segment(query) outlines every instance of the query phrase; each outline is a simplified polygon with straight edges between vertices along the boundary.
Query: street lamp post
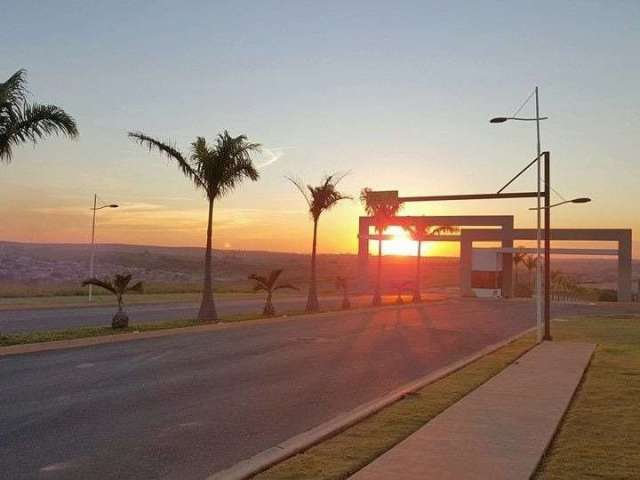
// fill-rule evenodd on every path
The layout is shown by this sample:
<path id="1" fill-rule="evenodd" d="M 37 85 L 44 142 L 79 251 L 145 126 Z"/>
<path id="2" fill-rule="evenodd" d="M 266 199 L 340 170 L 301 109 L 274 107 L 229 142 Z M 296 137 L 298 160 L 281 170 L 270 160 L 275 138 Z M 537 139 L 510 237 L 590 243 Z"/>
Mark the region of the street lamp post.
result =
<path id="1" fill-rule="evenodd" d="M 546 341 L 552 340 L 550 325 L 551 315 L 550 311 L 551 301 L 551 285 L 550 250 L 551 233 L 550 220 L 550 214 L 551 208 L 571 203 L 576 204 L 588 203 L 592 200 L 587 197 L 581 197 L 570 200 L 565 200 L 554 204 L 550 204 L 550 193 L 551 189 L 550 176 L 550 152 L 544 152 L 544 178 L 545 176 L 544 206 L 533 209 L 539 212 L 544 209 L 544 228 L 545 232 L 544 239 L 544 333 L 542 339 Z"/>
<path id="2" fill-rule="evenodd" d="M 539 93 L 537 85 L 534 90 L 535 94 L 535 104 L 536 114 L 535 118 L 515 117 L 495 117 L 490 120 L 490 123 L 503 123 L 510 120 L 525 121 L 535 121 L 536 125 L 537 155 L 536 159 L 537 173 L 537 210 L 536 249 L 536 312 L 537 334 L 537 341 L 540 342 L 542 338 L 542 317 L 541 274 L 541 172 L 541 156 L 540 121 L 548 119 L 548 117 L 540 117 L 539 108 Z M 550 188 L 547 182 L 545 189 L 545 200 Z"/>
<path id="3" fill-rule="evenodd" d="M 118 204 L 114 204 L 104 205 L 97 208 L 97 194 L 94 193 L 94 199 L 92 211 L 93 211 L 92 225 L 91 236 L 91 246 L 90 265 L 90 269 L 89 278 L 93 278 L 94 276 L 95 245 L 95 231 L 96 215 L 96 211 L 106 208 L 118 208 Z M 89 285 L 89 302 L 93 301 L 92 300 L 92 285 Z"/>

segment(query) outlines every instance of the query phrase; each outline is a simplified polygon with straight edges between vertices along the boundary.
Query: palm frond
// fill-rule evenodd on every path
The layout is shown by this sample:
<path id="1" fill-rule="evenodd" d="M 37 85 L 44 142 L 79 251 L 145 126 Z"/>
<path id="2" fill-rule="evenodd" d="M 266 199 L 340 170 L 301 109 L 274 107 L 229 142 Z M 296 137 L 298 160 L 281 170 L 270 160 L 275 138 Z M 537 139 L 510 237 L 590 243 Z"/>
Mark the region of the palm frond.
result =
<path id="1" fill-rule="evenodd" d="M 285 177 L 295 185 L 305 198 L 309 207 L 309 211 L 313 219 L 318 219 L 322 213 L 334 207 L 339 201 L 353 198 L 338 191 L 336 188 L 337 183 L 346 175 L 330 174 L 332 175 L 324 175 L 319 186 L 305 185 L 300 180 L 296 180 L 290 177 Z"/>
<path id="2" fill-rule="evenodd" d="M 303 182 L 299 179 L 295 179 L 291 177 L 287 176 L 284 177 L 291 182 L 300 192 L 304 198 L 307 203 L 309 208 L 311 208 L 311 198 L 307 192 L 306 189 L 311 187 L 305 186 Z"/>
<path id="3" fill-rule="evenodd" d="M 82 286 L 86 286 L 90 285 L 97 286 L 103 288 L 116 295 L 118 294 L 115 288 L 112 284 L 110 280 L 104 279 L 106 280 L 101 280 L 96 277 L 87 279 L 82 282 Z"/>
<path id="4" fill-rule="evenodd" d="M 268 279 L 265 277 L 256 274 L 252 274 L 247 278 L 254 281 L 258 283 L 257 284 L 262 286 L 266 288 L 268 285 Z"/>
<path id="5" fill-rule="evenodd" d="M 142 281 L 138 281 L 138 282 L 131 286 L 126 289 L 126 292 L 132 292 L 143 293 L 144 291 L 143 283 Z"/>
<path id="6" fill-rule="evenodd" d="M 74 119 L 62 109 L 54 105 L 29 104 L 24 103 L 21 109 L 7 109 L 3 111 L 4 114 L 0 120 L 0 161 L 10 161 L 12 157 L 12 148 L 28 141 L 35 143 L 46 136 L 57 135 L 65 135 L 71 138 L 76 138 L 79 133 Z"/>
<path id="7" fill-rule="evenodd" d="M 147 147 L 149 151 L 156 150 L 160 153 L 168 158 L 177 162 L 180 169 L 185 176 L 192 181 L 197 188 L 202 188 L 207 190 L 207 185 L 199 175 L 197 171 L 193 168 L 181 152 L 173 145 L 161 141 L 155 138 L 149 136 L 141 132 L 128 132 L 128 137 L 131 138 L 139 144 Z"/>
<path id="8" fill-rule="evenodd" d="M 26 85 L 26 69 L 20 69 L 12 75 L 4 82 L 0 84 L 0 109 L 9 108 L 17 108 L 26 101 L 27 92 Z"/>
<path id="9" fill-rule="evenodd" d="M 283 269 L 276 269 L 271 271 L 269 277 L 267 281 L 267 283 L 270 287 L 274 286 L 278 278 L 283 271 Z"/>

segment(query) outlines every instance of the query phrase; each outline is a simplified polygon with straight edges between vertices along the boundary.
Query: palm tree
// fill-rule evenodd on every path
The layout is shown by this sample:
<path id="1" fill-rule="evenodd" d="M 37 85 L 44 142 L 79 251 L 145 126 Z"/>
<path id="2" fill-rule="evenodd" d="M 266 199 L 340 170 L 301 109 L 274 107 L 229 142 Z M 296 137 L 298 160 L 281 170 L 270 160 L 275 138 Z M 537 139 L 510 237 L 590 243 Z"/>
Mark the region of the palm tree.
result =
<path id="1" fill-rule="evenodd" d="M 515 284 L 517 288 L 518 282 L 518 270 L 519 264 L 523 263 L 524 260 L 526 256 L 526 252 L 515 252 L 513 255 L 513 259 L 515 274 Z M 521 248 L 523 247 L 519 247 L 517 248 Z"/>
<path id="2" fill-rule="evenodd" d="M 402 297 L 402 294 L 413 282 L 409 280 L 405 281 L 401 281 L 395 282 L 391 285 L 395 288 L 397 296 L 396 297 L 395 304 L 398 305 L 403 305 L 404 301 Z"/>
<path id="3" fill-rule="evenodd" d="M 106 278 L 102 280 L 95 278 L 90 278 L 82 282 L 82 286 L 92 285 L 100 287 L 112 293 L 116 296 L 118 304 L 118 310 L 112 319 L 112 329 L 127 328 L 129 324 L 129 320 L 128 316 L 123 310 L 123 297 L 125 293 L 132 292 L 142 293 L 143 289 L 143 282 L 140 281 L 130 286 L 129 286 L 132 276 L 131 274 L 117 274 L 111 279 Z"/>
<path id="4" fill-rule="evenodd" d="M 156 150 L 161 154 L 176 161 L 183 174 L 192 181 L 196 189 L 203 189 L 208 200 L 208 218 L 204 270 L 203 290 L 201 303 L 197 319 L 202 322 L 217 322 L 218 318 L 213 297 L 212 280 L 212 230 L 214 201 L 232 191 L 245 177 L 257 182 L 259 174 L 252 162 L 251 154 L 260 148 L 259 144 L 249 143 L 245 134 L 233 138 L 225 129 L 224 133 L 218 135 L 213 146 L 209 145 L 203 137 L 198 137 L 191 145 L 191 152 L 188 158 L 173 146 L 139 132 L 129 132 L 129 136 L 142 145 L 146 146 L 151 150 Z"/>
<path id="5" fill-rule="evenodd" d="M 26 77 L 26 71 L 22 69 L 16 72 L 6 81 L 0 84 L 0 162 L 10 163 L 14 147 L 27 142 L 35 143 L 46 136 L 62 134 L 74 139 L 79 135 L 75 120 L 61 108 L 54 105 L 30 104 L 27 100 Z"/>
<path id="6" fill-rule="evenodd" d="M 348 296 L 348 280 L 346 277 L 338 276 L 336 278 L 336 289 L 341 290 L 343 297 L 341 307 L 344 311 L 351 308 L 351 303 Z"/>
<path id="7" fill-rule="evenodd" d="M 401 204 L 396 201 L 385 201 L 377 197 L 371 189 L 366 187 L 361 190 L 360 199 L 367 214 L 373 217 L 375 228 L 379 236 L 378 243 L 378 249 L 377 272 L 375 289 L 372 301 L 373 306 L 378 306 L 382 304 L 381 291 L 381 270 L 382 248 L 382 236 L 391 219 L 393 219 L 401 208 Z"/>
<path id="8" fill-rule="evenodd" d="M 415 226 L 404 227 L 409 233 L 412 239 L 417 242 L 416 271 L 415 287 L 412 302 L 414 303 L 418 303 L 422 302 L 420 289 L 421 285 L 421 245 L 429 236 L 445 234 L 453 234 L 459 232 L 459 228 L 454 226 L 432 226 L 420 223 Z"/>
<path id="9" fill-rule="evenodd" d="M 268 277 L 261 276 L 254 274 L 250 275 L 248 278 L 255 281 L 254 292 L 265 291 L 267 294 L 266 302 L 263 311 L 263 316 L 267 317 L 270 316 L 274 316 L 276 312 L 272 302 L 272 297 L 274 292 L 281 289 L 289 289 L 298 290 L 298 288 L 290 284 L 276 284 L 278 278 L 283 270 L 281 269 L 271 271 Z"/>
<path id="10" fill-rule="evenodd" d="M 528 271 L 528 285 L 529 289 L 531 289 L 532 272 L 537 266 L 537 257 L 530 255 L 526 255 L 523 260 L 523 262 L 525 266 Z"/>
<path id="11" fill-rule="evenodd" d="M 317 295 L 316 272 L 317 232 L 319 219 L 322 213 L 334 207 L 339 201 L 353 198 L 340 192 L 335 188 L 345 175 L 339 175 L 335 173 L 330 175 L 325 175 L 319 186 L 304 185 L 302 181 L 287 177 L 286 178 L 294 184 L 306 200 L 313 223 L 313 238 L 311 260 L 311 266 L 310 283 L 306 308 L 306 312 L 319 311 L 319 303 Z"/>

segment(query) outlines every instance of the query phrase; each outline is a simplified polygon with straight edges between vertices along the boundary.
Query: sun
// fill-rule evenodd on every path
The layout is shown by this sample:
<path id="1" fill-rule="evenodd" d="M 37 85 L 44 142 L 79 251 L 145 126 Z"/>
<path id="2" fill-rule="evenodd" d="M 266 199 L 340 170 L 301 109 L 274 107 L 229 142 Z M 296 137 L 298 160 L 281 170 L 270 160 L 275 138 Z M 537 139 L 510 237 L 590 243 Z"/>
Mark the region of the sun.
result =
<path id="1" fill-rule="evenodd" d="M 382 249 L 383 255 L 416 256 L 417 254 L 417 243 L 411 239 L 409 233 L 405 231 L 402 227 L 396 226 L 392 226 L 385 230 L 385 234 L 393 235 L 393 240 L 388 240 L 383 242 Z M 431 249 L 431 244 L 427 242 L 423 242 L 421 250 L 421 255 L 423 256 L 428 254 Z"/>

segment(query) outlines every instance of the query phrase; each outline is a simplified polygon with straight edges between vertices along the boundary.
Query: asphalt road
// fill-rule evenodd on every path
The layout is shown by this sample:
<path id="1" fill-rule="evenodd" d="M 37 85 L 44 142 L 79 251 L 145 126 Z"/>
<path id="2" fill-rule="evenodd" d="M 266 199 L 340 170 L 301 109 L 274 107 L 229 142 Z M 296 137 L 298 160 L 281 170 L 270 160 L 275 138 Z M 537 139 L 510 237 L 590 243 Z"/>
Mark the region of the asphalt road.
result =
<path id="1" fill-rule="evenodd" d="M 109 325 L 116 309 L 114 306 L 103 306 L 77 307 L 41 308 L 28 309 L 0 310 L 0 332 L 5 334 L 47 330 L 54 330 L 79 327 Z M 197 317 L 199 303 L 159 303 L 155 304 L 130 305 L 125 308 L 132 323 L 148 323 L 184 319 L 193 319 Z M 261 313 L 265 301 L 260 295 L 255 298 L 243 299 L 223 299 L 215 301 L 219 316 L 227 316 L 242 314 Z M 278 312 L 302 311 L 306 304 L 306 296 L 292 296 L 273 299 Z M 340 297 L 333 296 L 320 299 L 323 308 L 337 308 L 341 301 Z M 370 302 L 370 297 L 351 300 L 356 304 L 364 304 Z"/>
<path id="2" fill-rule="evenodd" d="M 103 479 L 156 478 L 200 479 L 259 452 L 428 373 L 534 325 L 534 309 L 531 303 L 457 299 L 413 308 L 339 314 L 321 318 L 305 317 L 280 323 L 260 325 L 243 324 L 238 328 L 15 356 L 0 357 L 0 476 L 10 479 Z M 553 314 L 606 312 L 602 306 L 558 305 Z"/>

